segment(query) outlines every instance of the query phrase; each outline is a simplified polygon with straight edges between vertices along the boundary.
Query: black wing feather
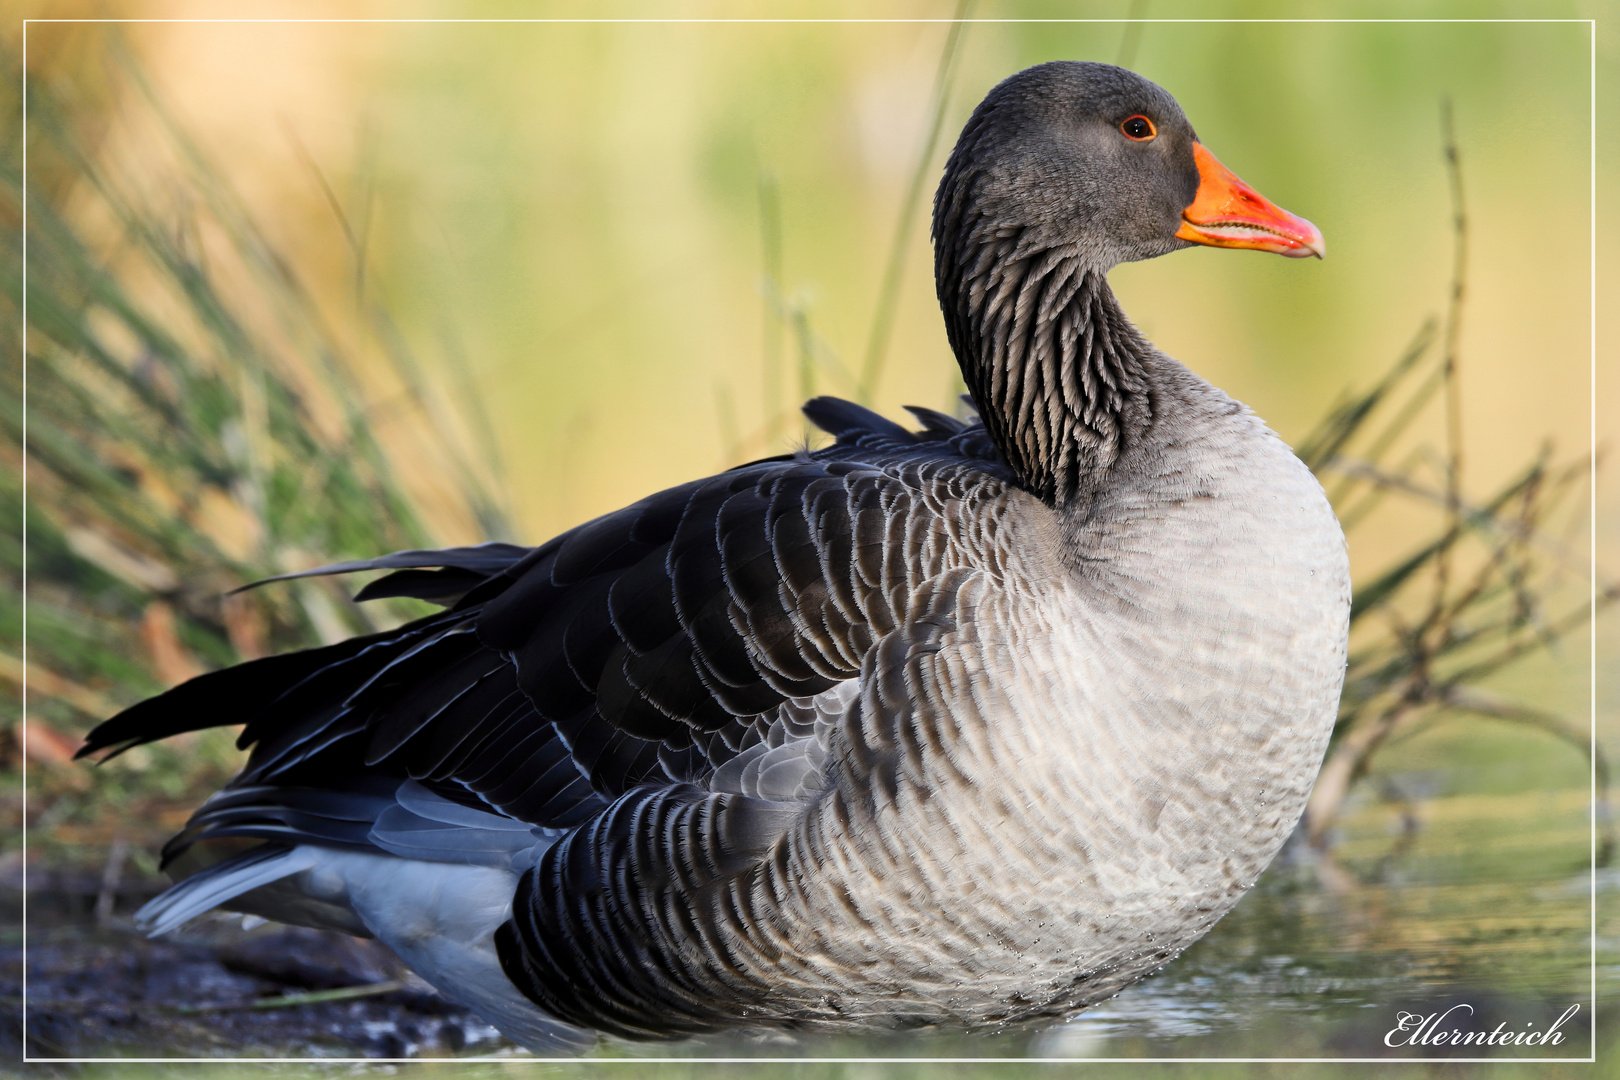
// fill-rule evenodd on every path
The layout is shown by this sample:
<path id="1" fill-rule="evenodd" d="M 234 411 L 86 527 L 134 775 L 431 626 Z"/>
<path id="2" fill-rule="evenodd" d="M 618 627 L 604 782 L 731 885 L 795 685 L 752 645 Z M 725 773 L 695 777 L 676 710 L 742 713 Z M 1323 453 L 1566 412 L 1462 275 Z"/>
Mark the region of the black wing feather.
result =
<path id="1" fill-rule="evenodd" d="M 481 580 L 502 572 L 531 552 L 531 548 L 500 542 L 490 542 L 474 546 L 434 550 L 418 549 L 401 551 L 373 558 L 326 565 L 302 571 L 288 573 L 257 580 L 232 591 L 243 592 L 270 583 L 319 576 L 330 576 L 377 569 L 452 568 L 474 574 Z"/>
<path id="2" fill-rule="evenodd" d="M 825 450 L 765 460 L 655 494 L 528 550 L 506 544 L 393 554 L 265 580 L 382 569 L 394 572 L 364 587 L 361 597 L 410 596 L 453 604 L 449 611 L 387 632 L 204 675 L 116 716 L 93 730 L 81 754 L 124 747 L 223 722 L 247 720 L 242 743 L 254 748 L 237 788 L 345 789 L 345 783 L 415 779 L 447 798 L 545 827 L 568 827 L 590 819 L 634 790 L 695 782 L 762 737 L 756 719 L 790 698 L 813 695 L 858 674 L 871 645 L 905 615 L 906 592 L 937 567 L 938 531 L 916 492 L 919 485 L 945 486 L 958 498 L 974 487 L 1012 482 L 981 427 L 920 410 L 925 431 L 913 433 L 853 403 L 821 397 L 806 405 L 806 415 L 838 438 Z M 283 806 L 277 819 L 249 823 L 242 812 L 211 819 L 209 835 L 227 835 L 234 824 L 268 833 L 310 810 Z M 895 514 L 908 517 L 904 560 L 895 557 Z M 328 834 L 350 836 L 347 825 L 326 823 Z"/>

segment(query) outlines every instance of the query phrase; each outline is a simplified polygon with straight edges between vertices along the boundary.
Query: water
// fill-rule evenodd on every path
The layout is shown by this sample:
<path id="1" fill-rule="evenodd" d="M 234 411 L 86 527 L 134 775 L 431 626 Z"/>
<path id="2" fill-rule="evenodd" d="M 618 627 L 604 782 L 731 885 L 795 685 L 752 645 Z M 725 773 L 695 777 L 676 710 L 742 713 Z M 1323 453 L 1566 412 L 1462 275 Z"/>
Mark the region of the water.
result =
<path id="1" fill-rule="evenodd" d="M 1340 892 L 1300 883 L 1286 870 L 1266 880 L 1208 936 L 1166 969 L 1080 1017 L 1033 1038 L 1029 1051 L 1040 1056 L 1267 1057 L 1356 1057 L 1417 1056 L 1421 1050 L 1384 1041 L 1402 1013 L 1426 1015 L 1459 1006 L 1444 1028 L 1492 1031 L 1500 1023 L 1513 1030 L 1545 1030 L 1573 1003 L 1583 1006 L 1558 1029 L 1565 1036 L 1557 1046 L 1467 1048 L 1476 1055 L 1586 1056 L 1589 1043 L 1589 880 L 1584 874 L 1555 882 L 1508 881 L 1453 883 L 1358 884 Z"/>

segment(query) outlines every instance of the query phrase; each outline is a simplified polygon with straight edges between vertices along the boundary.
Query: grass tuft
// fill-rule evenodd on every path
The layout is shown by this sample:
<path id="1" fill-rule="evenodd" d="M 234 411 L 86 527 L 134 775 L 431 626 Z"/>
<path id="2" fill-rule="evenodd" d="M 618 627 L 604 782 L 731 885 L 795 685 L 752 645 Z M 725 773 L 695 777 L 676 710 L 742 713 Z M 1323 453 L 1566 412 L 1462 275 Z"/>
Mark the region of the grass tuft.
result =
<path id="1" fill-rule="evenodd" d="M 321 303 L 220 174 L 172 121 L 125 53 L 114 50 L 111 76 L 149 128 L 143 152 L 166 162 L 161 174 L 99 151 L 80 116 L 45 84 L 29 83 L 29 176 L 21 174 L 22 132 L 9 136 L 0 165 L 0 217 L 21 226 L 27 184 L 27 312 L 17 309 L 21 271 L 5 261 L 4 320 L 16 328 L 26 316 L 26 369 L 16 333 L 6 333 L 0 430 L 8 528 L 27 537 L 28 640 L 22 638 L 23 561 L 9 549 L 0 584 L 0 679 L 30 688 L 28 732 L 19 724 L 21 703 L 8 695 L 0 767 L 14 777 L 27 759 L 32 830 L 44 842 L 100 841 L 128 826 L 130 809 L 186 802 L 232 773 L 237 761 L 227 733 L 202 733 L 128 755 L 94 777 L 65 760 L 85 730 L 110 712 L 202 671 L 363 632 L 426 610 L 408 599 L 362 609 L 330 582 L 227 596 L 244 582 L 329 561 L 448 541 L 501 536 L 509 532 L 492 449 L 462 435 L 488 426 L 464 407 L 468 394 L 435 384 L 357 268 L 354 295 Z M 21 468 L 27 458 L 28 500 L 21 514 Z"/>

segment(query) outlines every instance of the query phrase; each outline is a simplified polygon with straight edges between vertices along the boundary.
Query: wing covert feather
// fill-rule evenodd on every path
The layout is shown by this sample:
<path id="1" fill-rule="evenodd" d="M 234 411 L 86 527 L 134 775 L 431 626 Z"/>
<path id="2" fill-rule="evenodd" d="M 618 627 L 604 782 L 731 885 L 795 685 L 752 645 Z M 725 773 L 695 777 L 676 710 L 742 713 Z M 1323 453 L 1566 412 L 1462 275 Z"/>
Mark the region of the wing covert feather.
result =
<path id="1" fill-rule="evenodd" d="M 243 743 L 254 747 L 238 788 L 342 789 L 356 777 L 415 781 L 439 797 L 548 829 L 578 826 L 615 807 L 614 825 L 585 830 L 567 846 L 603 866 L 622 864 L 625 801 L 667 792 L 639 809 L 674 828 L 726 819 L 755 845 L 779 818 L 755 797 L 732 794 L 713 804 L 705 786 L 723 764 L 745 752 L 748 791 L 797 794 L 784 807 L 818 787 L 805 773 L 825 754 L 749 749 L 783 736 L 782 718 L 811 699 L 873 672 L 874 649 L 915 616 L 919 594 L 936 591 L 949 571 L 983 557 L 983 520 L 1013 484 L 979 427 L 928 415 L 926 432 L 911 433 L 846 403 L 821 404 L 839 441 L 822 451 L 761 461 L 656 494 L 527 550 L 504 545 L 399 554 L 320 570 L 389 569 L 371 593 L 447 597 L 448 611 L 393 631 L 289 660 L 265 661 L 170 691 L 178 702 L 205 701 L 217 709 L 238 692 L 263 695 L 262 684 L 285 668 L 297 678 L 247 709 Z M 125 745 L 204 723 L 164 715 L 163 696 L 109 722 L 91 736 L 92 747 Z M 707 850 L 717 834 L 681 838 L 691 859 L 717 873 L 738 851 Z M 868 687 L 887 703 L 905 687 Z M 667 852 L 646 865 L 671 867 Z"/>

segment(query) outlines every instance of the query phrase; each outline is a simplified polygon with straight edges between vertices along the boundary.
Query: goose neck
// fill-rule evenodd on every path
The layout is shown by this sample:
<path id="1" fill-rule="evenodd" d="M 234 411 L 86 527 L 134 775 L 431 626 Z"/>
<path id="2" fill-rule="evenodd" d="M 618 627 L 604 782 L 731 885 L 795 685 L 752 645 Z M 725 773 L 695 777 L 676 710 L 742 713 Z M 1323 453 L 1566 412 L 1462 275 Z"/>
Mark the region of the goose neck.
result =
<path id="1" fill-rule="evenodd" d="M 1154 417 L 1151 384 L 1154 351 L 1126 317 L 1107 282 L 1105 270 L 1090 265 L 1075 247 L 1021 251 L 1017 237 L 985 244 L 940 277 L 950 339 L 969 389 L 992 438 L 1025 487 L 1050 506 L 1061 509 L 1091 493 L 1128 445 Z"/>

